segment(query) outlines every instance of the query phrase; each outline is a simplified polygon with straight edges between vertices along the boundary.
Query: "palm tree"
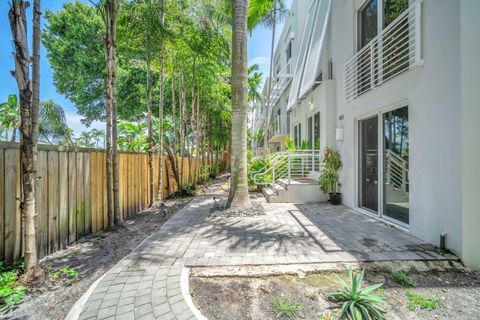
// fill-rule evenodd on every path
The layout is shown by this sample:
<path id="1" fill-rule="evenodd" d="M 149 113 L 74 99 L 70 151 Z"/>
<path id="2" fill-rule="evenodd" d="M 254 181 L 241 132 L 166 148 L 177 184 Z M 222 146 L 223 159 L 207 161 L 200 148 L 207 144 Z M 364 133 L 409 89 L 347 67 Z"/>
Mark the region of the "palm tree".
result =
<path id="1" fill-rule="evenodd" d="M 4 139 L 8 141 L 8 132 L 12 130 L 11 141 L 14 142 L 16 138 L 16 131 L 20 124 L 20 109 L 16 95 L 14 94 L 8 96 L 7 102 L 0 104 L 0 138 L 2 133 L 4 130 Z"/>
<path id="2" fill-rule="evenodd" d="M 248 80 L 247 59 L 247 18 L 248 0 L 233 0 L 232 45 L 232 67 L 231 72 L 232 94 L 232 134 L 231 173 L 230 194 L 227 202 L 227 206 L 235 209 L 239 209 L 251 207 L 251 204 L 248 191 L 247 166 L 247 124 L 248 102 L 248 89 L 247 84 Z"/>
<path id="3" fill-rule="evenodd" d="M 254 106 L 261 98 L 261 94 L 259 90 L 260 86 L 261 86 L 262 82 L 263 73 L 259 72 L 255 72 L 259 70 L 259 66 L 258 64 L 254 64 L 248 68 L 248 100 L 252 102 Z"/>
<path id="4" fill-rule="evenodd" d="M 63 108 L 52 100 L 48 100 L 41 103 L 40 107 L 39 124 L 39 135 L 45 139 L 50 144 L 55 144 L 64 141 L 68 144 L 72 146 L 74 145 L 71 136 L 71 130 L 67 127 L 65 115 Z"/>
<path id="5" fill-rule="evenodd" d="M 251 0 L 248 10 L 248 27 L 251 32 L 256 27 L 261 24 L 268 28 L 272 28 L 271 48 L 269 73 L 268 84 L 267 107 L 270 107 L 270 98 L 272 85 L 273 71 L 273 65 L 274 47 L 276 26 L 277 22 L 281 22 L 286 16 L 287 11 L 286 9 L 284 0 Z"/>

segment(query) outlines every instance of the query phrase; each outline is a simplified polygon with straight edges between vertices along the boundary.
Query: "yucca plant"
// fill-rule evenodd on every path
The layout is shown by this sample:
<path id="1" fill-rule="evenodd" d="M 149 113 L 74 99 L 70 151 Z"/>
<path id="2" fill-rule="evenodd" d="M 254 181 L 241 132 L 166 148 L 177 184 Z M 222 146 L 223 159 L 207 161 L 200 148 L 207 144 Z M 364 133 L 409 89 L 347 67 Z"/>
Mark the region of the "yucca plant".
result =
<path id="1" fill-rule="evenodd" d="M 339 282 L 343 289 L 343 290 L 332 293 L 329 297 L 330 300 L 338 304 L 341 309 L 340 310 L 339 319 L 358 320 L 385 320 L 383 306 L 385 302 L 384 298 L 374 292 L 384 284 L 377 284 L 362 288 L 362 284 L 365 270 L 357 275 L 350 268 L 349 275 L 349 283 L 345 282 L 341 277 L 337 276 Z"/>

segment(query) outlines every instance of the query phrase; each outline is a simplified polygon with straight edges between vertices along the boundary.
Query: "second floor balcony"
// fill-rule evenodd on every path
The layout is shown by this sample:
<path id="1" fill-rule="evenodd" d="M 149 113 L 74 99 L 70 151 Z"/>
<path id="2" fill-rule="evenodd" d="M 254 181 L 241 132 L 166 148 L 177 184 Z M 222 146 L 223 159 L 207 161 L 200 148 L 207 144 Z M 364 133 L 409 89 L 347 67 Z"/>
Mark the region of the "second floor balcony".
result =
<path id="1" fill-rule="evenodd" d="M 278 142 L 283 142 L 284 137 L 289 134 L 288 116 L 286 115 L 276 115 L 270 122 L 268 129 L 268 141 L 269 143 Z"/>
<path id="2" fill-rule="evenodd" d="M 352 57 L 346 63 L 344 67 L 344 95 L 345 101 L 350 101 L 363 94 L 382 85 L 385 82 L 408 70 L 413 66 L 422 64 L 421 53 L 421 0 L 417 0 L 412 4 L 376 36 Z"/>

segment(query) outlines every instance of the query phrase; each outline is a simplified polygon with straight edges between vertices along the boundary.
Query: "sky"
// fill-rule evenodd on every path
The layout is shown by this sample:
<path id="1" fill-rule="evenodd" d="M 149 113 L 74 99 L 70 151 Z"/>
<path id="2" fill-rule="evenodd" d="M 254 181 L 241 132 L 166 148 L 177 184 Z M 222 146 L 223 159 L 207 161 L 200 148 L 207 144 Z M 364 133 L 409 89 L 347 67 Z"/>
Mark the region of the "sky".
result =
<path id="1" fill-rule="evenodd" d="M 12 37 L 8 20 L 8 15 L 9 1 L 0 0 L 0 102 L 6 102 L 9 94 L 19 94 L 14 77 L 10 73 L 14 68 Z M 79 121 L 83 118 L 76 113 L 76 107 L 63 95 L 58 93 L 53 83 L 52 71 L 50 67 L 45 48 L 41 46 L 41 60 L 40 65 L 41 71 L 40 94 L 40 100 L 45 100 L 52 99 L 61 105 L 65 112 L 68 126 L 73 129 L 76 136 L 81 132 L 93 128 L 99 128 L 103 129 L 104 124 L 95 121 L 90 128 L 87 128 Z M 269 66 L 271 39 L 271 30 L 260 26 L 253 31 L 249 39 L 248 46 L 248 51 L 249 65 L 256 63 L 260 66 L 260 70 L 264 75 L 264 80 L 269 72 Z M 42 0 L 42 11 L 47 10 L 55 11 L 61 9 L 63 3 L 71 2 L 73 0 Z M 31 36 L 32 18 L 32 10 L 30 7 L 27 11 L 27 25 Z M 281 24 L 277 26 L 278 30 L 277 35 L 280 35 L 283 25 Z M 289 7 L 292 0 L 286 0 L 287 7 Z M 31 50 L 31 40 L 29 43 Z M 43 19 L 41 24 L 44 25 Z"/>

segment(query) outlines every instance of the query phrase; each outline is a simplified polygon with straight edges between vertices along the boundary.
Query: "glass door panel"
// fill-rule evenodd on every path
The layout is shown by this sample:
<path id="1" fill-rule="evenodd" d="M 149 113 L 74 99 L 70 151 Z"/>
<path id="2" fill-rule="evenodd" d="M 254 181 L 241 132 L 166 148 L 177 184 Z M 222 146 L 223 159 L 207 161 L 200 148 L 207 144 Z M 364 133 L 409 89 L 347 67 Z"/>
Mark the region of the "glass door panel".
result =
<path id="1" fill-rule="evenodd" d="M 360 167 L 359 202 L 360 207 L 361 207 L 374 211 L 378 213 L 378 135 L 378 116 L 374 116 L 374 117 L 359 121 L 360 139 L 360 148 L 359 163 Z"/>
<path id="2" fill-rule="evenodd" d="M 384 162 L 383 174 L 384 178 L 383 189 L 384 187 L 384 209 L 382 214 L 406 224 L 409 224 L 409 181 L 408 177 L 409 167 L 409 136 L 408 107 L 403 107 L 383 114 L 384 148 L 383 152 Z"/>

